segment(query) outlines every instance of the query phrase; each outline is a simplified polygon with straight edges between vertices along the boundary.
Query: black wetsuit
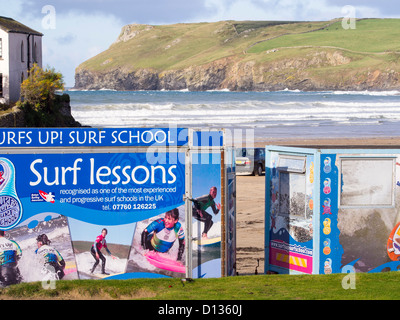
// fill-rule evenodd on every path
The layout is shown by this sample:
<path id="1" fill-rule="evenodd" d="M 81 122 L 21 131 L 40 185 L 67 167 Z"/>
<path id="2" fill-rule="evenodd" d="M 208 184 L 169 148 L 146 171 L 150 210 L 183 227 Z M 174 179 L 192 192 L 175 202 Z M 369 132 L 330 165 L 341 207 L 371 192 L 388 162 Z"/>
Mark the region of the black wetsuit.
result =
<path id="1" fill-rule="evenodd" d="M 210 206 L 212 209 L 214 214 L 218 214 L 219 210 L 219 209 L 216 208 L 216 205 L 213 198 L 212 198 L 210 194 L 193 199 L 193 208 L 192 206 L 193 217 L 199 221 L 204 222 L 204 225 L 203 234 L 207 234 L 213 224 L 212 217 L 209 213 L 205 212 Z"/>
<path id="2" fill-rule="evenodd" d="M 91 248 L 91 253 L 95 260 L 96 260 L 91 270 L 92 274 L 99 263 L 101 259 L 102 263 L 102 273 L 106 275 L 105 269 L 105 265 L 106 259 L 102 253 L 101 252 L 102 247 L 105 247 L 106 251 L 111 255 L 111 253 L 107 247 L 107 245 L 105 239 L 102 235 L 99 235 L 94 243 Z M 96 252 L 99 256 L 99 260 L 96 256 Z"/>
<path id="3" fill-rule="evenodd" d="M 11 240 L 1 237 L 0 240 L 0 281 L 1 285 L 6 286 L 14 284 L 20 283 L 22 279 L 18 265 L 18 261 L 22 254 L 22 252 L 19 246 L 15 241 Z"/>

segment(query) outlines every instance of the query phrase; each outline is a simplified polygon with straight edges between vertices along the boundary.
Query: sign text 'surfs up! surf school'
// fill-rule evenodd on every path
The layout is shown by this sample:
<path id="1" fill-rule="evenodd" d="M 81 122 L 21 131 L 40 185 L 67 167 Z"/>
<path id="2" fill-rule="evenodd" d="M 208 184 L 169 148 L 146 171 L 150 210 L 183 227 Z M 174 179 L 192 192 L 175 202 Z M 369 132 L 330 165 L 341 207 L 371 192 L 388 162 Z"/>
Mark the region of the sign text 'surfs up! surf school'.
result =
<path id="1" fill-rule="evenodd" d="M 268 146 L 266 150 L 266 165 L 265 268 L 265 272 L 320 274 L 355 272 L 367 272 L 396 271 L 400 268 L 400 230 L 399 197 L 400 173 L 399 166 L 400 149 L 314 149 Z"/>
<path id="2" fill-rule="evenodd" d="M 162 129 L 0 129 L 0 260 L 4 285 L 21 282 L 40 281 L 51 276 L 55 279 L 92 279 L 105 278 L 122 279 L 156 277 L 221 277 L 235 274 L 235 197 L 236 179 L 232 148 L 225 146 L 224 130 Z"/>

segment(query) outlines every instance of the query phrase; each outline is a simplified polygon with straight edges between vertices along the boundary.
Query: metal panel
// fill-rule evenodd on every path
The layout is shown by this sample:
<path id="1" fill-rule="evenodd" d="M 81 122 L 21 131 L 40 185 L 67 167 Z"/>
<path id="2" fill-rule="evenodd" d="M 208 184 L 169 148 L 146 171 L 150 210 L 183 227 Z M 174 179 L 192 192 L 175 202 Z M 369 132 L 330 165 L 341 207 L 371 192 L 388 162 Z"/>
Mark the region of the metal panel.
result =
<path id="1" fill-rule="evenodd" d="M 372 158 L 367 156 L 365 157 L 339 158 L 340 164 L 339 186 L 340 190 L 339 199 L 339 208 L 371 207 L 375 208 L 380 207 L 394 207 L 395 168 L 395 159 L 392 157 L 378 157 Z"/>

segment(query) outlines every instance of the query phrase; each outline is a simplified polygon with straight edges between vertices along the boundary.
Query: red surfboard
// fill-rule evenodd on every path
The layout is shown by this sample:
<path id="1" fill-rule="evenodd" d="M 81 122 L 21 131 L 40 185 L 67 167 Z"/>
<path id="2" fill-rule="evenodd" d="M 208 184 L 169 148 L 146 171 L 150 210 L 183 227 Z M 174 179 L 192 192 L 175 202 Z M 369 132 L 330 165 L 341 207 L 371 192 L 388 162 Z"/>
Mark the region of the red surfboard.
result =
<path id="1" fill-rule="evenodd" d="M 184 273 L 186 272 L 185 267 L 184 265 L 177 261 L 166 257 L 161 255 L 158 253 L 153 251 L 149 251 L 149 252 L 145 254 L 146 257 L 149 262 L 153 265 L 161 269 L 167 270 L 175 272 Z"/>

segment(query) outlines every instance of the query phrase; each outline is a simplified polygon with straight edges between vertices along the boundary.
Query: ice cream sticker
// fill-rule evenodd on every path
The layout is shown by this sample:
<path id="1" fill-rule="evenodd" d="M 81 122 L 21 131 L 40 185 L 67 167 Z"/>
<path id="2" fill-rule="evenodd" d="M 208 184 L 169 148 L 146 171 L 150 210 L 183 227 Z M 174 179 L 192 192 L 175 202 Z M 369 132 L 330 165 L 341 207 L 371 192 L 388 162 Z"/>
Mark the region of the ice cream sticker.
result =
<path id="1" fill-rule="evenodd" d="M 324 181 L 324 185 L 323 192 L 326 194 L 330 194 L 331 192 L 331 180 L 330 178 L 326 178 Z"/>
<path id="2" fill-rule="evenodd" d="M 324 167 L 323 169 L 325 173 L 330 173 L 332 168 L 331 167 L 331 159 L 330 157 L 326 157 L 324 161 Z"/>

